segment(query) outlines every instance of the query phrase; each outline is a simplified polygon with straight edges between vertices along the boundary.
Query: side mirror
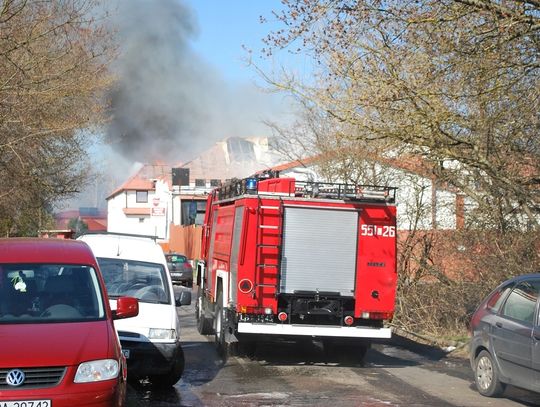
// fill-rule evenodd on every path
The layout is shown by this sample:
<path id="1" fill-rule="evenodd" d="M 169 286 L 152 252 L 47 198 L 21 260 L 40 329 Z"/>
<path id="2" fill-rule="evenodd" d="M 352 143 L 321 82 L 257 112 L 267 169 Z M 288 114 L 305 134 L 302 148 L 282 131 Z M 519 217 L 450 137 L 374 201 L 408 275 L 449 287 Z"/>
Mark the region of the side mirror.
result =
<path id="1" fill-rule="evenodd" d="M 113 315 L 113 319 L 117 320 L 118 319 L 123 319 L 137 316 L 139 312 L 139 308 L 138 299 L 131 297 L 121 297 L 117 299 L 117 309 L 112 311 Z"/>
<path id="2" fill-rule="evenodd" d="M 181 290 L 183 291 L 180 291 L 175 299 L 176 305 L 178 307 L 184 305 L 190 305 L 191 303 L 191 291 L 187 291 Z"/>

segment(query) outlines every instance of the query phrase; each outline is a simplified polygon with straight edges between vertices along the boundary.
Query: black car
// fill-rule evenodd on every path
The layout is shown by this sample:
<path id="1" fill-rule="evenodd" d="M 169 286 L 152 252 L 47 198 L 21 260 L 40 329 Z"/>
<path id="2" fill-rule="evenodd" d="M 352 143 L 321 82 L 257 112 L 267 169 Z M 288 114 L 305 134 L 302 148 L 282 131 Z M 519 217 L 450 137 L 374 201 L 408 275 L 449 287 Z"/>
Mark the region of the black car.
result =
<path id="1" fill-rule="evenodd" d="M 193 281 L 193 270 L 191 265 L 189 261 L 185 255 L 173 253 L 167 253 L 166 256 L 167 264 L 171 277 L 173 283 L 184 284 L 188 286 L 188 287 L 192 287 Z"/>
<path id="2" fill-rule="evenodd" d="M 470 353 L 470 362 L 475 374 L 476 387 L 482 395 L 492 397 L 500 396 L 508 384 L 534 391 L 540 393 L 540 341 L 539 308 L 538 300 L 540 291 L 540 274 L 527 274 L 506 281 L 497 287 L 481 304 L 473 315 L 471 323 L 471 331 L 472 335 Z"/>

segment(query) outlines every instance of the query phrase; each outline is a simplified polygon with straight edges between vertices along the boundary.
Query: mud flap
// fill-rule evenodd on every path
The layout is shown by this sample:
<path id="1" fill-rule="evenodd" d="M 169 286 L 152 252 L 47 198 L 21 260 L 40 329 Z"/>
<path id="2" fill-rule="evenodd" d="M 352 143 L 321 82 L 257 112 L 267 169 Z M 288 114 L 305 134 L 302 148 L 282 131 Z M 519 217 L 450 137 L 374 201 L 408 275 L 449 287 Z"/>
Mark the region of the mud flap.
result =
<path id="1" fill-rule="evenodd" d="M 225 315 L 224 328 L 224 339 L 225 343 L 229 344 L 233 344 L 239 342 L 236 336 L 235 311 L 231 309 L 227 309 Z"/>
<path id="2" fill-rule="evenodd" d="M 229 325 L 229 329 L 226 330 L 225 335 L 225 342 L 229 344 L 237 343 L 238 341 L 238 339 L 234 333 L 230 332 L 232 329 Z"/>

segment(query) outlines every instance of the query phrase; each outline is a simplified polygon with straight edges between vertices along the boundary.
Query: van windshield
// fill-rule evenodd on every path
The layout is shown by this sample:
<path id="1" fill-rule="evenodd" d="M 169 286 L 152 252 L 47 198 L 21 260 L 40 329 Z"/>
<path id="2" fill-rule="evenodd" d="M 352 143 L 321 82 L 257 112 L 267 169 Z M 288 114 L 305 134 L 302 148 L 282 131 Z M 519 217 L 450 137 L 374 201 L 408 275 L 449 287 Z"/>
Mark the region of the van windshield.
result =
<path id="1" fill-rule="evenodd" d="M 166 283 L 165 268 L 160 264 L 121 259 L 97 258 L 107 289 L 110 298 L 116 298 L 122 296 L 128 296 L 137 298 L 141 302 L 169 304 L 170 302 L 170 294 Z"/>
<path id="2" fill-rule="evenodd" d="M 105 309 L 95 268 L 89 266 L 58 264 L 0 264 L 0 324 L 9 323 L 50 323 L 88 321 L 105 318 Z"/>

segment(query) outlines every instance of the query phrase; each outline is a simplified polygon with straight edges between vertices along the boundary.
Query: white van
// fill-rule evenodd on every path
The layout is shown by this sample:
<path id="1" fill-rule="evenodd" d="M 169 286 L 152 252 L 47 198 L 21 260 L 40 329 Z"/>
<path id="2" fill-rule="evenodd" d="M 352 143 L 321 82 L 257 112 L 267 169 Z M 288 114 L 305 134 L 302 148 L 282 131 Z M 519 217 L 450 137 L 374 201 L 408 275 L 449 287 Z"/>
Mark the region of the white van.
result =
<path id="1" fill-rule="evenodd" d="M 191 304 L 191 291 L 182 291 L 175 297 L 171 280 L 162 248 L 154 239 L 142 236 L 103 232 L 94 234 L 86 234 L 78 238 L 88 244 L 94 253 L 105 281 L 112 310 L 116 308 L 116 298 L 127 296 L 137 298 L 139 302 L 139 315 L 133 318 L 115 321 L 115 327 L 118 333 L 122 347 L 128 363 L 128 378 L 137 380 L 148 377 L 155 386 L 172 386 L 180 379 L 184 368 L 184 355 L 180 343 L 179 321 L 176 310 L 177 306 Z"/>

